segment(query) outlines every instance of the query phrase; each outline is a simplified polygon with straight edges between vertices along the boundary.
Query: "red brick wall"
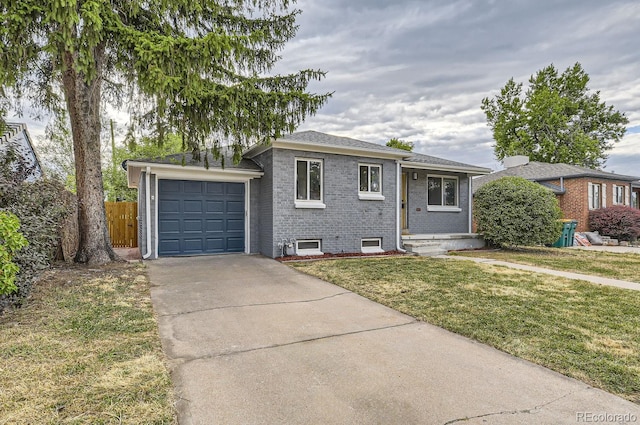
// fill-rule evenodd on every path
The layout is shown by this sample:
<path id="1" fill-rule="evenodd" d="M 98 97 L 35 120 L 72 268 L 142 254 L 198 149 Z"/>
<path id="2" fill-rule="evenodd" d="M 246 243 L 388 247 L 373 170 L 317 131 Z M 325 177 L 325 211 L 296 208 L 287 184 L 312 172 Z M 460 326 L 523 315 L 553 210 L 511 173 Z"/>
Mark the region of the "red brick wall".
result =
<path id="1" fill-rule="evenodd" d="M 606 207 L 613 205 L 613 185 L 628 186 L 629 182 L 588 178 L 574 178 L 572 179 L 564 179 L 565 195 L 558 195 L 559 204 L 563 214 L 563 218 L 570 219 L 577 219 L 578 223 L 576 231 L 580 232 L 589 231 L 588 222 L 589 209 L 588 208 L 588 183 L 592 183 L 604 185 L 602 192 L 606 192 Z M 559 186 L 561 181 L 557 180 L 549 183 L 551 183 Z"/>

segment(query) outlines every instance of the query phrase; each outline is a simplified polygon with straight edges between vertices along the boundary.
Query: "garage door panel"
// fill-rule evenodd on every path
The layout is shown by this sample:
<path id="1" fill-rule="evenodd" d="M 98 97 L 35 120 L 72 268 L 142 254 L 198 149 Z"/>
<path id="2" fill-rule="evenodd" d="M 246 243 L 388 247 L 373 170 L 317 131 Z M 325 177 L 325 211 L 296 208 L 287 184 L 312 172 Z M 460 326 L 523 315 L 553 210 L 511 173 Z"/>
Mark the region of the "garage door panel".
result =
<path id="1" fill-rule="evenodd" d="M 245 183 L 211 182 L 183 181 L 179 180 L 160 180 L 158 188 L 159 216 L 159 255 L 186 255 L 211 254 L 229 252 L 244 252 L 245 246 Z"/>
<path id="2" fill-rule="evenodd" d="M 224 212 L 224 201 L 220 200 L 207 200 L 206 203 L 206 211 L 207 213 L 216 214 L 223 214 Z"/>
<path id="3" fill-rule="evenodd" d="M 230 213 L 244 213 L 244 201 L 228 201 L 227 204 L 227 212 Z"/>
<path id="4" fill-rule="evenodd" d="M 164 239 L 159 242 L 159 248 L 158 246 L 159 252 L 165 253 L 163 255 L 180 255 L 180 241 L 177 239 Z"/>
<path id="5" fill-rule="evenodd" d="M 196 238 L 183 238 L 183 246 L 185 253 L 202 253 L 204 249 L 203 239 L 201 236 Z"/>
<path id="6" fill-rule="evenodd" d="M 240 219 L 229 219 L 225 222 L 227 223 L 226 230 L 232 232 L 237 232 L 244 231 L 244 220 Z"/>
<path id="7" fill-rule="evenodd" d="M 237 185 L 226 185 L 226 194 L 231 195 L 244 195 L 244 185 L 240 184 L 235 184 Z"/>
<path id="8" fill-rule="evenodd" d="M 204 212 L 203 207 L 203 201 L 201 200 L 184 200 L 183 203 L 183 212 L 187 214 L 194 213 L 201 214 Z"/>
<path id="9" fill-rule="evenodd" d="M 227 252 L 243 252 L 244 250 L 244 238 L 237 238 L 229 237 L 231 238 L 227 238 Z"/>
<path id="10" fill-rule="evenodd" d="M 220 182 L 208 182 L 206 186 L 206 192 L 209 194 L 215 195 L 215 194 L 219 195 L 223 195 L 225 192 L 225 185 L 227 184 Z"/>
<path id="11" fill-rule="evenodd" d="M 203 191 L 203 183 L 198 181 L 184 181 L 184 193 L 195 194 L 201 194 Z"/>
<path id="12" fill-rule="evenodd" d="M 206 229 L 207 233 L 219 232 L 223 232 L 225 230 L 224 227 L 224 220 L 222 219 L 210 219 L 206 220 Z"/>
<path id="13" fill-rule="evenodd" d="M 164 199 L 159 201 L 159 209 L 165 213 L 180 213 L 180 201 L 178 200 L 168 199 Z"/>
<path id="14" fill-rule="evenodd" d="M 206 241 L 206 248 L 208 253 L 226 252 L 225 251 L 225 239 L 223 238 L 207 238 Z"/>
<path id="15" fill-rule="evenodd" d="M 203 231 L 203 220 L 199 219 L 185 219 L 183 222 L 183 231 L 186 233 L 194 233 L 201 234 Z"/>
<path id="16" fill-rule="evenodd" d="M 166 234 L 179 234 L 181 230 L 180 220 L 174 219 L 163 219 L 159 221 L 159 227 L 160 231 Z"/>
<path id="17" fill-rule="evenodd" d="M 162 189 L 164 193 L 179 193 L 181 190 L 181 186 L 180 181 L 166 180 L 164 180 L 163 188 Z"/>

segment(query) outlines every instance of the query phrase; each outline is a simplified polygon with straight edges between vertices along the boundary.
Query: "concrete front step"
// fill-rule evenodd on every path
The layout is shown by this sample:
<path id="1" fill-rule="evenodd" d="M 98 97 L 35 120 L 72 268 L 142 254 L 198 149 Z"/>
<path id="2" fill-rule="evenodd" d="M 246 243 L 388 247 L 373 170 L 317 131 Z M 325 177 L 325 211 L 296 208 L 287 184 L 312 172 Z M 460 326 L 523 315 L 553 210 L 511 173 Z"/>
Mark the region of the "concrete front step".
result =
<path id="1" fill-rule="evenodd" d="M 476 249 L 484 247 L 484 241 L 481 235 L 475 234 L 413 234 L 402 236 L 403 246 L 409 252 L 419 255 L 430 256 L 441 255 L 446 253 L 451 250 L 472 249 Z"/>
<path id="2" fill-rule="evenodd" d="M 444 255 L 449 251 L 441 247 L 440 243 L 436 242 L 425 242 L 421 241 L 419 242 L 405 242 L 404 247 L 408 252 L 422 256 L 431 256 Z"/>

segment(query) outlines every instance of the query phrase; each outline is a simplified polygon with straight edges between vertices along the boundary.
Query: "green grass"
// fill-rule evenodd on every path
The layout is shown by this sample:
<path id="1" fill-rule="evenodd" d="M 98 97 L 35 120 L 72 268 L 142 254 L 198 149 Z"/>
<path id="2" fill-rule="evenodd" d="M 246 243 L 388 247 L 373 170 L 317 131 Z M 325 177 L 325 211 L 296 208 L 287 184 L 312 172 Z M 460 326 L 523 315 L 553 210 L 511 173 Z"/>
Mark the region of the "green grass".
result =
<path id="1" fill-rule="evenodd" d="M 631 253 L 615 253 L 574 249 L 542 248 L 524 248 L 517 250 L 485 250 L 452 252 L 451 255 L 486 258 L 548 268 L 557 270 L 588 274 L 640 283 L 640 255 Z"/>
<path id="2" fill-rule="evenodd" d="M 45 273 L 35 287 L 34 293 L 23 308 L 9 312 L 0 318 L 0 424 L 120 424 L 176 424 L 172 385 L 164 361 L 149 296 L 149 282 L 144 268 L 139 265 L 118 263 L 98 268 L 75 267 L 59 268 Z"/>
<path id="3" fill-rule="evenodd" d="M 326 280 L 419 319 L 488 344 L 509 353 L 547 367 L 640 404 L 640 292 L 609 287 L 489 265 L 443 259 L 395 257 L 397 258 L 333 260 L 312 262 L 290 263 L 292 267 Z"/>

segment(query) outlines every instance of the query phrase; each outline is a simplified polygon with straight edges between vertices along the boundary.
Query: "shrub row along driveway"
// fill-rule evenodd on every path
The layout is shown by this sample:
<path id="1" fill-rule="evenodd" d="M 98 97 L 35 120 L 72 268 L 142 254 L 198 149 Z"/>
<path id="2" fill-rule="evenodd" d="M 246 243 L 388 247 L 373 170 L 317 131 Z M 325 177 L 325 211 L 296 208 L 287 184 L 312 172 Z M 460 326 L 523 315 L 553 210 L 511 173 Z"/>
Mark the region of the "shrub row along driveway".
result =
<path id="1" fill-rule="evenodd" d="M 367 423 L 445 424 L 468 418 L 477 418 L 465 423 L 479 423 L 490 418 L 490 423 L 575 423 L 576 412 L 601 411 L 640 414 L 638 406 L 607 393 L 422 322 L 361 297 L 349 291 L 293 270 L 275 261 L 258 256 L 230 255 L 226 256 L 163 259 L 149 263 L 154 307 L 157 313 L 164 350 L 170 358 L 173 378 L 179 395 L 178 411 L 181 424 Z"/>

